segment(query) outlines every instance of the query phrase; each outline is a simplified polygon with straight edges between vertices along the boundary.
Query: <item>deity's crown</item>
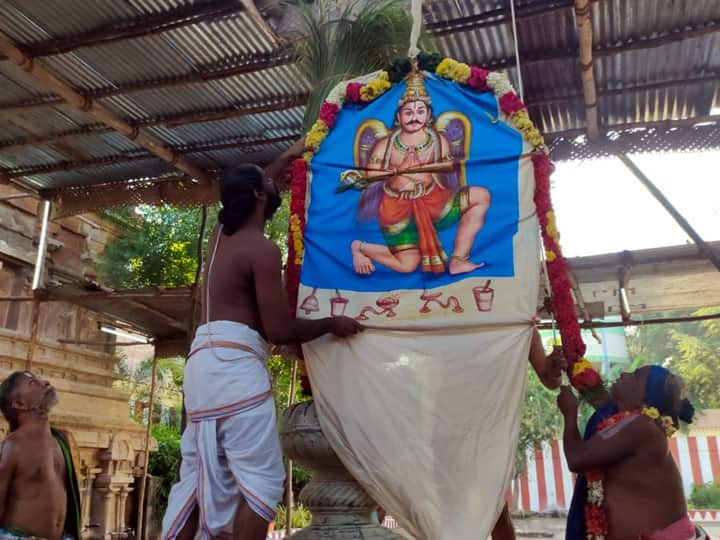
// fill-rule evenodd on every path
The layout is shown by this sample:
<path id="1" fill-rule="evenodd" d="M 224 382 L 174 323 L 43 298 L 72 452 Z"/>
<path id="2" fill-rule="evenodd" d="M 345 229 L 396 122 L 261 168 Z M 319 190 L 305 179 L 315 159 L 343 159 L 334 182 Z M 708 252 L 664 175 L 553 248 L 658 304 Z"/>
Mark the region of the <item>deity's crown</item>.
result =
<path id="1" fill-rule="evenodd" d="M 422 74 L 419 70 L 413 70 L 406 76 L 405 80 L 407 88 L 405 92 L 399 101 L 399 106 L 402 107 L 408 102 L 421 101 L 427 105 L 431 105 L 431 99 L 424 85 L 424 78 Z"/>

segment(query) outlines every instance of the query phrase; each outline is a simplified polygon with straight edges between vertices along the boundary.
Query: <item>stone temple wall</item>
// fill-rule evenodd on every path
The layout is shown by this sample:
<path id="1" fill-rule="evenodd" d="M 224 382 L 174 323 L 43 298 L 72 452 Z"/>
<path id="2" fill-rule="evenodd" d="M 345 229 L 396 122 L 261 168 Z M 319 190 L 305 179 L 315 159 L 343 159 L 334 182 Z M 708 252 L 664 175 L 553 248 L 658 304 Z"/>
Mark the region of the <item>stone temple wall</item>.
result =
<path id="1" fill-rule="evenodd" d="M 66 303 L 46 302 L 40 304 L 37 340 L 29 365 L 30 369 L 50 381 L 58 391 L 59 402 L 50 419 L 53 425 L 70 433 L 75 447 L 74 451 L 82 494 L 84 538 L 109 539 L 128 527 L 135 528 L 132 517 L 134 502 L 133 494 L 142 471 L 145 428 L 131 421 L 128 412 L 128 395 L 113 387 L 119 376 L 115 373 L 114 336 L 99 331 L 100 315 Z M 50 225 L 45 282 L 67 282 L 96 278 L 95 260 L 115 234 L 112 227 L 92 214 L 56 220 Z M 0 296 L 30 296 L 39 225 L 37 218 L 38 203 L 31 198 L 0 201 Z M 0 302 L 0 378 L 4 378 L 12 371 L 26 369 L 31 330 L 32 302 Z M 91 346 L 67 344 L 60 340 L 99 343 Z M 8 187 L 0 186 L 0 197 L 13 191 Z M 0 438 L 8 427 L 0 420 Z"/>

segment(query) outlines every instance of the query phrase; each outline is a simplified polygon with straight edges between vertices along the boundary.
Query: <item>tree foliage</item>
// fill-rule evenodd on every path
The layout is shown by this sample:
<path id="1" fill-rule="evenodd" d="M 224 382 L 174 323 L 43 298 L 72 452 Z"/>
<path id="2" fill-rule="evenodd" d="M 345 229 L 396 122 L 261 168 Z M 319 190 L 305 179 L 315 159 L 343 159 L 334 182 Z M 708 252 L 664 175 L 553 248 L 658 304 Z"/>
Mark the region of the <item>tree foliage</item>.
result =
<path id="1" fill-rule="evenodd" d="M 342 2 L 331 0 L 320 0 L 300 7 L 302 23 L 300 32 L 304 38 L 297 41 L 296 52 L 299 68 L 313 89 L 307 104 L 304 123 L 307 130 L 318 116 L 320 105 L 335 85 L 344 80 L 369 73 L 387 66 L 395 59 L 406 55 L 412 26 L 412 22 L 405 0 L 354 0 Z M 430 38 L 424 33 L 421 44 L 427 49 L 430 45 Z"/>
<path id="2" fill-rule="evenodd" d="M 540 448 L 543 442 L 559 437 L 562 431 L 562 419 L 556 405 L 556 394 L 544 387 L 532 367 L 528 366 L 528 371 L 525 397 L 521 421 L 519 439 L 516 455 L 516 475 L 525 472 L 526 464 L 526 454 L 528 450 Z"/>
<path id="3" fill-rule="evenodd" d="M 633 368 L 651 364 L 660 364 L 665 366 L 683 379 L 687 394 L 697 409 L 720 408 L 720 319 L 708 320 L 678 324 L 667 324 L 639 327 L 628 337 L 628 347 L 633 360 Z M 698 309 L 693 314 L 699 316 L 720 313 L 720 307 Z M 673 316 L 688 316 L 690 312 L 676 312 Z"/>
<path id="4" fill-rule="evenodd" d="M 104 216 L 115 224 L 119 234 L 106 248 L 101 257 L 98 266 L 103 282 L 116 289 L 151 287 L 155 286 L 174 287 L 191 285 L 194 281 L 198 259 L 197 247 L 202 213 L 201 208 L 181 209 L 169 206 L 156 206 L 142 205 L 135 207 L 125 207 L 105 212 Z M 289 196 L 285 194 L 282 204 L 274 216 L 266 223 L 265 234 L 279 245 L 285 258 L 287 250 L 287 234 L 289 214 Z M 207 254 L 208 239 L 217 222 L 217 206 L 208 208 L 208 221 L 202 247 Z"/>

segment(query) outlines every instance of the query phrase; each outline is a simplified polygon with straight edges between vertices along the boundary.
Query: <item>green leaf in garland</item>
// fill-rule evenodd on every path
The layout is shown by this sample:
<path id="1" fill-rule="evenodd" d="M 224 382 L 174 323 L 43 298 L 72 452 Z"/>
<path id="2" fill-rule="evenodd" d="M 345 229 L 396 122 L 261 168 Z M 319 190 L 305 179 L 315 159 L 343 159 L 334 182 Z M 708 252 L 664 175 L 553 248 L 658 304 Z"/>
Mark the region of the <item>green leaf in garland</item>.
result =
<path id="1" fill-rule="evenodd" d="M 434 52 L 430 53 L 426 52 L 421 52 L 418 56 L 418 60 L 419 66 L 422 70 L 434 73 L 439 65 L 442 61 L 443 57 L 440 53 Z"/>
<path id="2" fill-rule="evenodd" d="M 394 84 L 402 81 L 407 74 L 410 70 L 411 66 L 410 61 L 406 58 L 401 58 L 393 62 L 393 64 L 387 69 L 389 76 L 389 80 Z"/>

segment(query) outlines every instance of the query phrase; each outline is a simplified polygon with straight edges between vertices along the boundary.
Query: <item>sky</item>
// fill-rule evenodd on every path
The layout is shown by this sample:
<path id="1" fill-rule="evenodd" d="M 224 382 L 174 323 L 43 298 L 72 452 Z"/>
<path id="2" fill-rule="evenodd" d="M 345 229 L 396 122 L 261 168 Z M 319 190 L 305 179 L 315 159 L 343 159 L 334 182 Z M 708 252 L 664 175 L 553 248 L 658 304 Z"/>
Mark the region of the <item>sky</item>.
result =
<path id="1" fill-rule="evenodd" d="M 615 158 L 561 162 L 556 164 L 556 170 L 552 177 L 552 194 L 564 256 L 582 256 L 690 243 L 689 238 L 671 216 L 622 163 Z M 660 153 L 630 155 L 634 162 L 663 193 L 705 241 L 720 240 L 720 152 L 698 152 L 694 153 Z"/>

